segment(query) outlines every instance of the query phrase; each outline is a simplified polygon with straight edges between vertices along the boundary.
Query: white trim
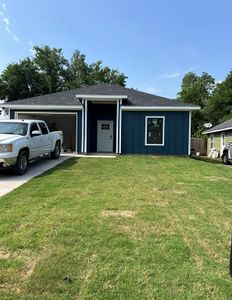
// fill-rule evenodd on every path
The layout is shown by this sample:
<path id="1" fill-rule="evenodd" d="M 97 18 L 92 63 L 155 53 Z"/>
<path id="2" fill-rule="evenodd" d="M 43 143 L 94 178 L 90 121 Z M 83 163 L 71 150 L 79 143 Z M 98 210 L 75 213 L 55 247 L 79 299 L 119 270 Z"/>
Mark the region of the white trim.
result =
<path id="1" fill-rule="evenodd" d="M 230 130 L 232 130 L 232 127 L 227 127 L 229 128 L 225 128 L 216 130 L 208 131 L 204 131 L 203 134 L 209 134 L 217 132 L 222 132 Z"/>
<path id="2" fill-rule="evenodd" d="M 93 94 L 91 95 L 87 94 L 85 95 L 77 94 L 76 97 L 81 99 L 84 98 L 82 99 L 95 100 L 113 100 L 117 101 L 119 99 L 126 99 L 129 97 L 126 95 L 93 95 Z"/>
<path id="3" fill-rule="evenodd" d="M 119 154 L 121 154 L 121 150 L 122 138 L 122 112 L 121 105 L 121 101 L 120 99 L 119 114 L 119 152 L 118 150 Z"/>
<path id="4" fill-rule="evenodd" d="M 165 136 L 165 117 L 163 116 L 145 116 L 145 146 L 164 146 Z M 150 118 L 158 118 L 163 119 L 162 134 L 162 144 L 148 144 L 147 141 L 147 120 Z"/>
<path id="5" fill-rule="evenodd" d="M 82 131 L 81 146 L 81 153 L 85 152 L 84 151 L 84 108 L 82 111 Z"/>
<path id="6" fill-rule="evenodd" d="M 118 142 L 119 134 L 119 100 L 117 100 L 117 105 L 116 120 L 116 154 L 120 153 L 119 152 L 118 146 L 119 142 L 118 144 L 119 140 Z"/>
<path id="7" fill-rule="evenodd" d="M 78 143 L 79 139 L 78 130 L 78 113 L 76 113 L 76 137 L 75 141 L 76 139 L 75 148 L 77 154 L 78 152 Z"/>
<path id="8" fill-rule="evenodd" d="M 190 107 L 186 106 L 188 107 L 182 106 L 184 107 L 168 106 L 122 106 L 122 110 L 127 111 L 188 111 L 199 110 L 200 108 L 200 106 Z"/>
<path id="9" fill-rule="evenodd" d="M 85 99 L 85 124 L 84 129 L 85 127 L 84 138 L 85 136 L 84 141 L 84 153 L 87 153 L 87 120 L 88 122 L 87 117 L 88 101 L 89 100 Z"/>
<path id="10" fill-rule="evenodd" d="M 189 111 L 189 134 L 188 149 L 188 155 L 192 154 L 191 153 L 191 111 Z"/>
<path id="11" fill-rule="evenodd" d="M 52 109 L 51 110 L 81 110 L 84 108 L 81 106 L 68 106 L 50 105 L 20 105 L 14 104 L 16 105 L 10 104 L 0 104 L 0 107 L 3 107 L 12 109 L 35 109 L 48 110 Z"/>
<path id="12" fill-rule="evenodd" d="M 14 114 L 14 119 L 18 119 L 19 114 L 27 114 L 44 115 L 44 114 L 51 115 L 74 115 L 76 119 L 76 135 L 75 142 L 76 140 L 75 147 L 75 153 L 77 153 L 78 134 L 78 114 L 74 112 L 53 112 L 45 111 L 41 112 L 35 111 L 15 111 Z"/>
<path id="13" fill-rule="evenodd" d="M 75 112 L 58 112 L 42 111 L 15 111 L 15 116 L 18 116 L 18 114 L 39 114 L 37 115 L 41 114 L 39 115 L 50 114 L 65 115 L 76 115 Z"/>

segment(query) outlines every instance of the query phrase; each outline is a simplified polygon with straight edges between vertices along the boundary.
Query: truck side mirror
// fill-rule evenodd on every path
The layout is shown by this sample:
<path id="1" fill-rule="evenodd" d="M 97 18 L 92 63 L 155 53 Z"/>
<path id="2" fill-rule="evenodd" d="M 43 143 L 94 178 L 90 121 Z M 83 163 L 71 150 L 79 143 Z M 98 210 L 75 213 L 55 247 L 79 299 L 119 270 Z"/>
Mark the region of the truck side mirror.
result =
<path id="1" fill-rule="evenodd" d="M 41 134 L 39 130 L 35 130 L 31 132 L 31 137 L 40 136 Z"/>

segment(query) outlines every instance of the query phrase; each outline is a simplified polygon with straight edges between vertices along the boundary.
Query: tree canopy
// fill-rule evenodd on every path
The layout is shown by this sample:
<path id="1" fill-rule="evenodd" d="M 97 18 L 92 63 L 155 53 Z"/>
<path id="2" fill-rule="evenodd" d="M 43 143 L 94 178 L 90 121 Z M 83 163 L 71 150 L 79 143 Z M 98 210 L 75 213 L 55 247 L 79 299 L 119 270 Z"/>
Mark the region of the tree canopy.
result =
<path id="1" fill-rule="evenodd" d="M 7 65 L 0 75 L 0 99 L 6 99 L 9 101 L 36 96 L 45 94 L 58 92 L 70 89 L 77 88 L 88 85 L 102 83 L 111 83 L 125 86 L 127 77 L 118 71 L 107 66 L 103 66 L 100 60 L 90 64 L 86 63 L 86 56 L 76 49 L 73 54 L 70 60 L 64 57 L 63 53 L 61 48 L 51 48 L 47 45 L 42 47 L 34 46 L 34 56 L 31 58 L 28 57 L 17 62 Z"/>
<path id="2" fill-rule="evenodd" d="M 215 125 L 224 121 L 232 118 L 232 71 L 230 71 L 225 80 L 220 83 L 217 84 L 214 90 L 210 100 L 207 106 L 206 108 L 205 106 L 204 112 L 209 121 L 213 123 Z"/>
<path id="3" fill-rule="evenodd" d="M 192 103 L 201 106 L 202 109 L 199 111 L 193 112 L 192 117 L 192 130 L 194 135 L 200 135 L 204 129 L 203 125 L 207 118 L 204 113 L 204 109 L 208 104 L 211 98 L 213 91 L 215 87 L 215 81 L 212 76 L 205 72 L 200 76 L 199 76 L 192 72 L 188 72 L 184 77 L 182 81 L 181 90 L 178 94 L 178 99 L 184 102 Z"/>
<path id="4" fill-rule="evenodd" d="M 192 122 L 192 134 L 195 136 L 200 136 L 205 129 L 203 124 L 210 122 L 214 126 L 224 121 L 232 118 L 232 71 L 230 71 L 225 80 L 219 83 L 215 83 L 215 79 L 207 73 L 202 73 L 202 75 L 198 75 L 192 72 L 187 73 L 184 77 L 182 81 L 181 90 L 178 94 L 178 99 L 182 101 L 196 104 L 201 106 L 201 110 L 193 113 Z"/>

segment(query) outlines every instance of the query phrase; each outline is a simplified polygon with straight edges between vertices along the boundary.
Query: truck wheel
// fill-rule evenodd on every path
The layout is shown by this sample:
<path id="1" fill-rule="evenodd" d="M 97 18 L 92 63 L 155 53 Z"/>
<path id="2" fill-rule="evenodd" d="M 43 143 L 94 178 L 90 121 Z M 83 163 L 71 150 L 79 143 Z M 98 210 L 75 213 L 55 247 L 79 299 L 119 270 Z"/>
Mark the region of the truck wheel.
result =
<path id="1" fill-rule="evenodd" d="M 224 153 L 222 157 L 222 160 L 224 165 L 228 165 L 229 164 L 229 160 L 228 155 L 227 153 Z"/>
<path id="2" fill-rule="evenodd" d="M 21 175 L 25 174 L 28 168 L 29 161 L 28 159 L 28 155 L 27 151 L 23 150 L 19 153 L 17 160 L 15 168 L 15 172 L 17 175 Z"/>
<path id="3" fill-rule="evenodd" d="M 60 142 L 56 142 L 55 148 L 54 151 L 51 152 L 50 155 L 52 159 L 58 159 L 60 157 L 61 149 Z"/>

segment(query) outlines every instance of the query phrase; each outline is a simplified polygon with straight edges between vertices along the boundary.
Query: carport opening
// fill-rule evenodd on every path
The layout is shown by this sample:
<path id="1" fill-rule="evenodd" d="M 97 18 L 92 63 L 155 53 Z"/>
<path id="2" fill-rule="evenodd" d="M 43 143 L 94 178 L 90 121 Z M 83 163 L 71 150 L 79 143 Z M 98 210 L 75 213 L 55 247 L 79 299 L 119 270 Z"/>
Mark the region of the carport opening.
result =
<path id="1" fill-rule="evenodd" d="M 63 131 L 63 147 L 62 151 L 65 152 L 71 153 L 72 152 L 77 152 L 77 146 L 76 121 L 76 114 L 62 114 L 40 113 L 28 113 L 22 112 L 24 113 L 17 113 L 16 116 L 17 119 L 37 119 L 42 120 L 46 122 L 48 126 L 50 131 L 54 131 L 59 130 Z"/>

